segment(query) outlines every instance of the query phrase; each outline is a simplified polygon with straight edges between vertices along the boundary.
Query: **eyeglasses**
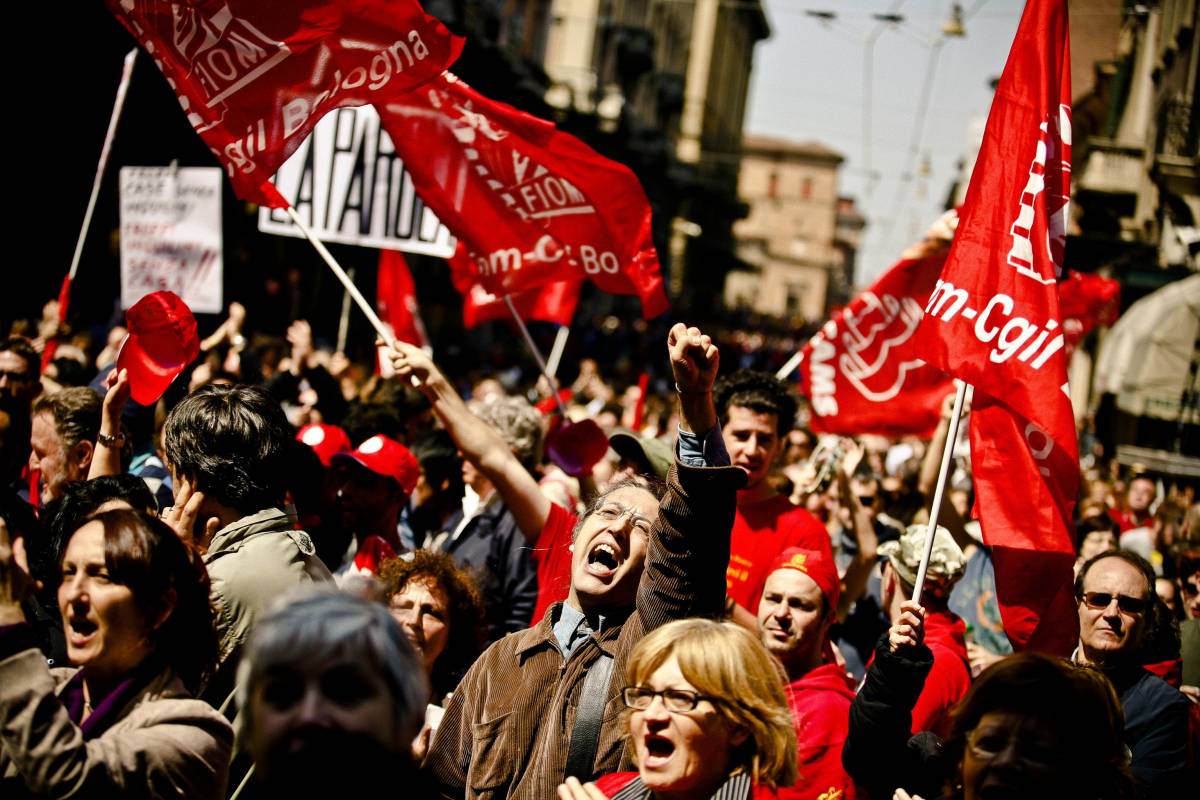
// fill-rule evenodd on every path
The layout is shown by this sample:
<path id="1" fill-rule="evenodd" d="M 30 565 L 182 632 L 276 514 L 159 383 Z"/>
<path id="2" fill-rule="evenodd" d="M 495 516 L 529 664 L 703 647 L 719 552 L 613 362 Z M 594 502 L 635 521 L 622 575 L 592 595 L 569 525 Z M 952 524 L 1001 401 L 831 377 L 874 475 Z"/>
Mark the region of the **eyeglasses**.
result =
<path id="1" fill-rule="evenodd" d="M 644 686 L 630 686 L 623 689 L 622 695 L 625 705 L 632 709 L 639 710 L 645 710 L 651 705 L 655 697 L 661 697 L 667 710 L 676 713 L 685 713 L 694 710 L 700 701 L 705 700 L 716 703 L 717 699 L 688 690 L 678 689 L 669 689 L 661 691 L 656 691 Z"/>
<path id="2" fill-rule="evenodd" d="M 24 372 L 19 372 L 7 370 L 0 370 L 0 379 L 6 379 L 11 382 L 27 382 L 33 380 L 34 376 L 32 373 Z"/>
<path id="3" fill-rule="evenodd" d="M 1096 610 L 1102 610 L 1108 608 L 1115 598 L 1120 611 L 1130 614 L 1141 614 L 1145 609 L 1146 603 L 1145 599 L 1124 595 L 1117 595 L 1101 592 L 1084 592 L 1082 598 L 1083 602 L 1090 608 Z"/>

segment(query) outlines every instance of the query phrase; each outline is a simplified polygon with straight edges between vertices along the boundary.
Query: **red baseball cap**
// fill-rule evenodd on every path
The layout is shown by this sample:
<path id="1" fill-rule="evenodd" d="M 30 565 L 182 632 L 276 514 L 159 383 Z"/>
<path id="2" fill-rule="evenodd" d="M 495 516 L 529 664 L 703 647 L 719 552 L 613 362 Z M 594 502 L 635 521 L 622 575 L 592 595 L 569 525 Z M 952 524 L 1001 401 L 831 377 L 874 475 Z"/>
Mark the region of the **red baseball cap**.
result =
<path id="1" fill-rule="evenodd" d="M 395 479 L 405 492 L 410 494 L 416 486 L 420 471 L 419 463 L 413 454 L 403 445 L 383 435 L 375 435 L 363 441 L 354 451 L 336 453 L 331 456 L 331 461 L 335 459 L 350 459 L 374 473 Z"/>
<path id="2" fill-rule="evenodd" d="M 840 593 L 840 579 L 831 554 L 820 551 L 796 547 L 783 550 L 772 564 L 769 574 L 781 569 L 794 569 L 807 575 L 816 582 L 826 600 L 830 614 L 836 614 Z"/>
<path id="3" fill-rule="evenodd" d="M 342 428 L 332 425 L 317 423 L 303 426 L 297 434 L 296 439 L 313 449 L 324 466 L 329 467 L 333 455 L 346 451 L 351 449 L 349 437 Z"/>
<path id="4" fill-rule="evenodd" d="M 175 293 L 168 291 L 157 291 L 145 295 L 126 312 L 126 326 L 129 332 L 117 357 L 117 369 L 127 369 L 132 400 L 146 407 L 155 404 L 171 383 L 198 354 L 199 350 L 196 321 L 189 307 Z"/>

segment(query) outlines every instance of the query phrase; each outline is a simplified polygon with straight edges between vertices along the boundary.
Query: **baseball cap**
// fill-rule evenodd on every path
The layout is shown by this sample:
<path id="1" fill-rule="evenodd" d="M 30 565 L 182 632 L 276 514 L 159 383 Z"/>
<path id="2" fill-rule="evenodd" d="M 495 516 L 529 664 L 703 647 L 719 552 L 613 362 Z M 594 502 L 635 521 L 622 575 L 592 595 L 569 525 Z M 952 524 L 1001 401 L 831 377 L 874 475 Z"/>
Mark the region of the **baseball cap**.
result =
<path id="1" fill-rule="evenodd" d="M 670 467 L 674 460 L 674 455 L 671 445 L 663 440 L 640 436 L 630 431 L 622 429 L 613 432 L 609 437 L 609 445 L 621 458 L 636 462 L 640 465 L 639 472 L 653 475 L 665 481 Z"/>
<path id="2" fill-rule="evenodd" d="M 414 455 L 403 445 L 384 435 L 378 434 L 365 439 L 354 451 L 334 453 L 331 457 L 331 462 L 335 460 L 352 460 L 374 473 L 396 480 L 405 492 L 411 494 L 415 487 L 420 473 L 420 466 Z"/>
<path id="3" fill-rule="evenodd" d="M 815 581 L 823 594 L 830 614 L 835 614 L 840 597 L 840 579 L 831 554 L 820 551 L 797 547 L 791 547 L 782 551 L 772 564 L 768 574 L 781 569 L 794 569 L 807 575 Z"/>
<path id="4" fill-rule="evenodd" d="M 946 528 L 938 525 L 935 532 L 934 543 L 927 571 L 924 592 L 943 598 L 948 597 L 952 585 L 963 575 L 965 564 L 964 554 Z M 899 577 L 910 587 L 915 586 L 917 572 L 927 543 L 927 524 L 914 524 L 909 526 L 899 538 L 879 545 L 878 554 L 888 558 Z"/>
<path id="5" fill-rule="evenodd" d="M 332 456 L 351 449 L 349 437 L 343 429 L 337 426 L 319 423 L 304 425 L 297 434 L 296 439 L 314 450 L 322 463 L 326 468 L 330 465 Z"/>
<path id="6" fill-rule="evenodd" d="M 175 293 L 168 291 L 156 291 L 146 295 L 126 311 L 126 326 L 129 332 L 122 345 L 117 360 L 117 369 L 127 369 L 132 399 L 142 405 L 154 405 L 171 383 L 197 355 L 199 350 L 196 321 L 189 307 Z"/>

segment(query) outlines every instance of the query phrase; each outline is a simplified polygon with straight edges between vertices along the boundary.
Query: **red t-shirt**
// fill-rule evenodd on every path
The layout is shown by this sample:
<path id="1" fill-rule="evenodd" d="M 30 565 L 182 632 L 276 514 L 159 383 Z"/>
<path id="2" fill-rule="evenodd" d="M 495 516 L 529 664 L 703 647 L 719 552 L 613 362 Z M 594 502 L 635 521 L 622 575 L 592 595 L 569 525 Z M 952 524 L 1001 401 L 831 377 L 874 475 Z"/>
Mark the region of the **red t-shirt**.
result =
<path id="1" fill-rule="evenodd" d="M 785 687 L 789 706 L 796 731 L 798 748 L 797 757 L 800 776 L 795 786 L 779 788 L 779 800 L 820 800 L 824 798 L 837 798 L 841 800 L 855 800 L 859 793 L 856 786 L 842 766 L 841 754 L 848 731 L 850 706 L 854 697 L 854 688 L 843 670 L 835 664 L 825 663 Z"/>
<path id="2" fill-rule="evenodd" d="M 966 693 L 972 683 L 965 642 L 965 622 L 948 610 L 928 611 L 925 623 L 924 643 L 932 650 L 934 663 L 912 712 L 912 734 L 930 730 L 945 739 L 950 727 L 949 711 Z"/>
<path id="3" fill-rule="evenodd" d="M 738 504 L 731 536 L 731 554 L 727 572 L 727 592 L 737 603 L 751 612 L 756 613 L 765 582 L 773 562 L 782 551 L 791 547 L 819 550 L 832 557 L 830 537 L 824 525 L 813 515 L 802 507 L 792 504 L 786 496 L 776 495 L 764 501 L 752 504 Z"/>
<path id="4" fill-rule="evenodd" d="M 551 605 L 557 602 L 566 600 L 570 590 L 572 554 L 570 550 L 572 534 L 578 519 L 576 515 L 555 503 L 551 503 L 549 515 L 530 554 L 537 572 L 538 592 L 535 608 L 531 620 L 531 625 L 538 625 Z"/>

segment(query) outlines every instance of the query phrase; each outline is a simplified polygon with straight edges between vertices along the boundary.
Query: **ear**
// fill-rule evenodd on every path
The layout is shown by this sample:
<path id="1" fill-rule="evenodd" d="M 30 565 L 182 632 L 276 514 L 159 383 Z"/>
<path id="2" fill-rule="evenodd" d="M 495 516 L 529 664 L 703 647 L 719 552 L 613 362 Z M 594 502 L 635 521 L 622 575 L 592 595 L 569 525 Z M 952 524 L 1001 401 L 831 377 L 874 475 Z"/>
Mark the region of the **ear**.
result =
<path id="1" fill-rule="evenodd" d="M 151 620 L 151 630 L 154 631 L 161 627 L 174 611 L 177 604 L 178 596 L 175 588 L 170 588 L 164 596 L 162 602 L 162 606 L 154 620 Z"/>
<path id="2" fill-rule="evenodd" d="M 75 462 L 86 474 L 94 455 L 94 444 L 90 441 L 85 440 L 76 443 L 71 449 L 70 455 L 71 461 Z"/>
<path id="3" fill-rule="evenodd" d="M 742 726 L 731 723 L 730 745 L 734 748 L 740 747 L 750 736 L 749 730 Z"/>

